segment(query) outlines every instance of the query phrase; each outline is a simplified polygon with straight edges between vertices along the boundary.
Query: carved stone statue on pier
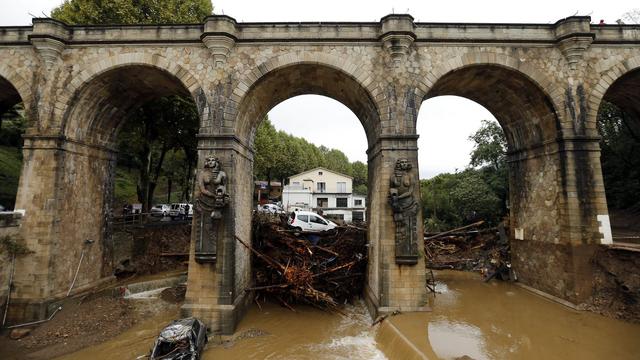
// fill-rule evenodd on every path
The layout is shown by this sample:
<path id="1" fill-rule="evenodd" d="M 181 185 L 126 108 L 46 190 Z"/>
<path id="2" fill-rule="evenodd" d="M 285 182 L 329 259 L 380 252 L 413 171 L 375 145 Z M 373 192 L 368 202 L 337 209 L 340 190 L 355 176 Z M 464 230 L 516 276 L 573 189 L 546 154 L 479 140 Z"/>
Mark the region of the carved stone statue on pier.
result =
<path id="1" fill-rule="evenodd" d="M 195 258 L 198 263 L 215 262 L 217 255 L 217 241 L 220 236 L 221 227 L 219 223 L 222 218 L 222 210 L 229 202 L 230 198 L 226 188 L 227 180 L 227 175 L 221 168 L 220 162 L 216 157 L 210 156 L 205 159 L 204 168 L 199 174 L 197 183 L 198 193 L 194 206 L 196 226 L 195 230 L 197 234 L 196 239 Z"/>
<path id="2" fill-rule="evenodd" d="M 419 256 L 418 249 L 417 223 L 418 203 L 415 197 L 415 181 L 412 172 L 412 164 L 406 159 L 397 159 L 395 166 L 394 173 L 390 180 L 389 200 L 393 213 L 393 217 L 395 225 L 395 251 L 396 263 L 401 264 L 416 264 Z"/>

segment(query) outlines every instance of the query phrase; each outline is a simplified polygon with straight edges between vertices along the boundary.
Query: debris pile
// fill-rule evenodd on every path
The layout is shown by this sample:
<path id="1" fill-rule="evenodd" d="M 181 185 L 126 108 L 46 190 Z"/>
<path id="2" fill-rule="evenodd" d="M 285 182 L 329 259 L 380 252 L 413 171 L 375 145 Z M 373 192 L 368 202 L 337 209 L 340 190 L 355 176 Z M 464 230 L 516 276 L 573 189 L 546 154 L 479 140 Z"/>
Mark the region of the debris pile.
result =
<path id="1" fill-rule="evenodd" d="M 256 290 L 256 301 L 261 298 L 273 298 L 292 310 L 291 303 L 305 303 L 324 310 L 338 310 L 338 305 L 349 301 L 353 298 L 362 294 L 367 261 L 366 229 L 350 225 L 340 226 L 332 230 L 319 233 L 300 233 L 287 229 L 284 220 L 266 216 L 254 216 L 253 225 L 253 242 L 249 244 L 238 237 L 237 240 L 252 251 L 255 286 L 249 290 Z"/>
<path id="2" fill-rule="evenodd" d="M 506 280 L 514 277 L 511 271 L 510 258 L 510 249 L 507 235 L 503 225 L 496 227 L 481 229 L 476 229 L 484 223 L 482 221 L 464 227 L 437 234 L 425 233 L 424 246 L 426 257 L 426 266 L 430 269 L 450 269 L 466 271 L 477 271 L 483 274 L 486 281 L 496 277 Z"/>

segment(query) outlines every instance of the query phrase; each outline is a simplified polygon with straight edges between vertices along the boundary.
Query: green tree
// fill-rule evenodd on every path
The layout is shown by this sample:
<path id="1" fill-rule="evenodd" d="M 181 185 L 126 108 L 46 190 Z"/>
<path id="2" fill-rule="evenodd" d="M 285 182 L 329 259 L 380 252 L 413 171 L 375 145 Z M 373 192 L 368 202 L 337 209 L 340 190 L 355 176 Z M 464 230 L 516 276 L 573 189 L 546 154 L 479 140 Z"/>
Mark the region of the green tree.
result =
<path id="1" fill-rule="evenodd" d="M 26 131 L 27 122 L 24 116 L 24 111 L 23 104 L 19 103 L 8 110 L 4 112 L 0 112 L 0 145 L 5 146 L 20 148 L 22 147 L 22 134 Z"/>
<path id="2" fill-rule="evenodd" d="M 195 137 L 198 127 L 196 107 L 192 99 L 173 96 L 154 100 L 144 105 L 137 113 L 137 117 L 125 123 L 124 128 L 119 134 L 120 153 L 133 154 L 133 158 L 120 158 L 119 163 L 138 168 L 139 177 L 137 187 L 138 199 L 143 205 L 144 212 L 149 209 L 153 198 L 154 191 L 163 172 L 163 163 L 167 153 L 181 149 L 188 164 L 184 183 L 188 184 L 191 170 L 196 160 L 196 146 Z M 212 13 L 212 3 L 208 0 L 115 0 L 111 1 L 97 0 L 67 0 L 51 11 L 51 17 L 69 24 L 152 24 L 175 23 L 196 23 Z"/>
<path id="3" fill-rule="evenodd" d="M 470 164 L 475 167 L 492 166 L 495 171 L 505 167 L 506 163 L 506 157 L 507 143 L 502 129 L 498 123 L 494 121 L 482 120 L 480 128 L 473 134 L 468 139 L 474 142 L 474 148 L 471 154 L 471 159 Z"/>
<path id="4" fill-rule="evenodd" d="M 640 211 L 640 157 L 636 155 L 640 153 L 640 121 L 611 103 L 605 102 L 601 106 L 598 114 L 597 123 L 598 129 L 601 136 L 600 144 L 601 150 L 601 162 L 607 201 L 610 208 L 615 209 L 623 209 L 632 208 Z"/>
<path id="5" fill-rule="evenodd" d="M 260 179 L 267 179 L 268 190 L 269 194 L 271 190 L 271 181 L 277 174 L 285 157 L 284 149 L 284 145 L 281 140 L 282 136 L 275 128 L 267 117 L 259 126 L 256 132 L 254 143 L 255 154 L 254 161 L 254 174 Z"/>
<path id="6" fill-rule="evenodd" d="M 51 17 L 69 24 L 152 24 L 175 23 L 199 23 L 205 17 L 212 14 L 212 3 L 208 0 L 80 0 L 66 0 L 61 5 L 52 10 Z"/>
<path id="7" fill-rule="evenodd" d="M 329 169 L 343 174 L 352 175 L 352 167 L 350 162 L 346 155 L 342 151 L 335 149 L 330 149 L 324 154 L 325 162 L 325 166 Z"/>
<path id="8" fill-rule="evenodd" d="M 367 165 L 360 161 L 356 161 L 351 164 L 353 181 L 354 193 L 362 195 L 367 195 L 368 173 L 368 169 Z"/>
<path id="9" fill-rule="evenodd" d="M 467 223 L 481 219 L 491 223 L 496 223 L 502 216 L 499 198 L 484 180 L 480 171 L 475 169 L 468 169 L 462 172 L 453 174 L 445 173 L 428 180 L 421 180 L 421 191 L 423 211 L 423 216 L 425 220 L 425 227 L 427 231 L 441 231 L 463 225 Z"/>
<path id="10" fill-rule="evenodd" d="M 507 144 L 506 138 L 500 125 L 494 121 L 483 120 L 479 129 L 468 138 L 475 143 L 472 151 L 470 165 L 480 170 L 480 174 L 493 193 L 500 199 L 501 203 L 502 213 L 508 212 L 506 207 L 508 196 L 508 170 L 506 158 Z"/>
<path id="11" fill-rule="evenodd" d="M 284 182 L 287 178 L 295 174 L 320 166 L 354 177 L 353 187 L 355 193 L 367 195 L 367 165 L 358 161 L 351 163 L 345 154 L 339 150 L 315 145 L 302 138 L 294 136 L 283 131 L 277 131 L 267 117 L 259 126 L 256 132 L 254 143 L 255 154 L 254 159 L 254 175 L 257 179 L 266 180 L 270 183 L 273 178 Z"/>
<path id="12" fill-rule="evenodd" d="M 474 148 L 471 154 L 470 167 L 462 172 L 441 174 L 429 180 L 421 180 L 421 189 L 423 212 L 426 231 L 440 231 L 463 225 L 469 222 L 481 219 L 491 223 L 497 223 L 507 211 L 506 202 L 508 190 L 506 154 L 507 144 L 504 134 L 498 123 L 484 120 L 477 131 L 468 138 L 474 142 Z"/>
<path id="13" fill-rule="evenodd" d="M 172 96 L 153 101 L 144 105 L 138 110 L 138 114 L 124 124 L 119 135 L 119 149 L 122 154 L 134 155 L 120 158 L 120 164 L 138 169 L 139 175 L 137 186 L 138 199 L 142 203 L 145 210 L 150 208 L 153 201 L 155 189 L 159 182 L 161 177 L 168 175 L 163 169 L 164 161 L 168 153 L 178 151 L 183 153 L 190 169 L 195 160 L 194 158 L 187 158 L 187 153 L 193 153 L 198 125 L 198 114 L 194 103 L 177 96 Z M 187 170 L 185 176 L 190 177 L 189 170 Z M 182 182 L 188 184 L 188 180 Z M 170 177 L 174 177 L 173 172 Z"/>

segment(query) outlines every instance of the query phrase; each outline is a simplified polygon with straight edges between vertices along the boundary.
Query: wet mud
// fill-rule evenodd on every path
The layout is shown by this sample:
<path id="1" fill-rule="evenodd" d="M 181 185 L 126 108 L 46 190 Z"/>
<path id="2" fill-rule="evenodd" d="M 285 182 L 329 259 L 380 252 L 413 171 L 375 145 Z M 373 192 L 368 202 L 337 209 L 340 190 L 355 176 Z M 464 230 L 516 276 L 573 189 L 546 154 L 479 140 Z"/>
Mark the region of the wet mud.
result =
<path id="1" fill-rule="evenodd" d="M 538 296 L 511 283 L 495 281 L 483 283 L 477 274 L 452 271 L 437 271 L 436 275 L 438 295 L 431 301 L 432 312 L 406 313 L 388 318 L 379 325 L 371 327 L 372 321 L 362 303 L 346 306 L 343 314 L 323 312 L 314 308 L 298 306 L 295 313 L 276 304 L 267 303 L 252 307 L 239 325 L 236 334 L 230 337 L 212 336 L 202 359 L 477 359 L 637 359 L 640 352 L 640 325 L 629 323 L 587 312 L 576 311 Z M 66 356 L 61 359 L 132 359 L 147 353 L 161 328 L 179 315 L 177 310 L 158 315 L 136 325 L 124 333 L 109 341 Z"/>

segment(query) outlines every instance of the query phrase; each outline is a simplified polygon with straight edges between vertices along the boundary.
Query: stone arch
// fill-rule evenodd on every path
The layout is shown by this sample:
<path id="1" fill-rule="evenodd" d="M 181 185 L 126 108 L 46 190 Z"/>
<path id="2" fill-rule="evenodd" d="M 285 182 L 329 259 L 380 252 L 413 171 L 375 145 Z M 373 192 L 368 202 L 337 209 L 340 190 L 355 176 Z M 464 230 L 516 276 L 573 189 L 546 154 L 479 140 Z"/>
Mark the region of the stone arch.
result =
<path id="1" fill-rule="evenodd" d="M 559 151 L 562 125 L 560 115 L 561 92 L 552 82 L 533 67 L 511 57 L 487 54 L 470 54 L 455 59 L 430 73 L 422 86 L 423 99 L 444 95 L 455 95 L 467 98 L 483 106 L 496 117 L 504 131 L 508 146 L 507 162 L 509 190 L 508 197 L 511 239 L 531 240 L 514 245 L 514 268 L 525 273 L 528 265 L 526 256 L 543 259 L 547 255 L 522 247 L 515 247 L 522 244 L 535 244 L 540 247 L 560 242 L 563 237 L 564 221 L 559 215 L 566 209 L 568 200 L 562 184 L 567 184 L 566 165 Z M 531 279 L 524 278 L 525 283 Z"/>
<path id="2" fill-rule="evenodd" d="M 252 121 L 259 121 L 274 106 L 280 102 L 292 97 L 305 94 L 315 94 L 327 96 L 341 102 L 357 115 L 365 130 L 370 146 L 379 132 L 379 106 L 375 101 L 373 96 L 376 92 L 374 81 L 370 74 L 364 70 L 362 66 L 330 54 L 317 52 L 319 53 L 289 54 L 281 55 L 268 60 L 257 66 L 254 70 L 239 81 L 234 90 L 225 110 L 225 119 L 234 123 L 236 133 L 242 138 L 252 139 L 254 131 L 258 124 Z M 270 80 L 285 76 L 290 76 L 293 72 L 315 72 L 316 79 L 311 81 L 301 81 L 297 83 L 298 88 L 290 90 L 280 94 L 268 94 L 271 98 L 269 104 L 255 104 L 256 98 L 262 95 L 255 95 L 260 92 L 260 87 L 265 88 L 276 84 L 267 84 Z M 327 88 L 335 85 L 322 82 L 329 79 L 336 80 L 341 83 L 336 86 L 340 89 L 327 90 Z M 356 93 L 357 98 L 350 98 L 349 91 Z M 349 87 L 346 92 L 340 85 Z"/>
<path id="3" fill-rule="evenodd" d="M 511 71 L 515 74 L 523 77 L 545 94 L 550 104 L 550 108 L 558 119 L 558 121 L 562 122 L 561 112 L 558 110 L 563 108 L 563 90 L 559 87 L 546 75 L 530 62 L 522 61 L 510 55 L 487 52 L 472 51 L 446 61 L 431 69 L 423 76 L 417 79 L 414 84 L 416 99 L 421 101 L 428 98 L 428 95 L 437 82 L 446 75 L 466 68 L 480 66 L 491 66 Z"/>
<path id="4" fill-rule="evenodd" d="M 607 96 L 616 103 L 616 87 L 620 86 L 622 80 L 634 74 L 635 76 L 640 75 L 640 56 L 636 56 L 624 61 L 619 62 L 602 72 L 600 77 L 590 93 L 588 102 L 589 108 L 587 123 L 584 127 L 595 135 L 597 133 L 596 126 L 598 113 L 603 100 L 607 100 Z M 640 119 L 640 98 L 637 90 L 634 92 L 626 92 L 630 96 L 636 96 L 632 99 L 628 99 L 638 104 L 636 110 L 638 118 Z M 629 109 L 633 107 L 631 103 L 623 101 L 622 107 Z M 612 95 L 611 91 L 615 92 Z"/>
<path id="5" fill-rule="evenodd" d="M 421 100 L 442 95 L 458 95 L 472 100 L 482 105 L 495 115 L 505 131 L 511 152 L 539 146 L 555 140 L 562 123 L 560 112 L 562 100 L 562 92 L 552 81 L 533 66 L 507 55 L 483 53 L 469 53 L 432 70 L 416 86 L 416 97 Z"/>
<path id="6" fill-rule="evenodd" d="M 120 71 L 125 71 L 129 69 L 136 69 L 144 73 L 136 75 L 140 77 L 145 74 L 153 74 L 162 78 L 157 84 L 152 82 L 147 86 L 149 91 L 154 85 L 160 86 L 156 89 L 156 94 L 170 93 L 172 91 L 191 96 L 198 107 L 201 118 L 208 113 L 208 102 L 205 94 L 199 82 L 187 69 L 157 54 L 143 53 L 130 53 L 116 55 L 95 63 L 78 73 L 70 82 L 64 93 L 58 98 L 56 106 L 56 118 L 62 119 L 60 126 L 62 134 L 71 138 L 76 138 L 86 136 L 89 130 L 88 126 L 95 126 L 95 117 L 104 117 L 118 115 L 126 118 L 135 106 L 147 99 L 149 94 L 142 94 L 127 101 L 128 108 L 102 109 L 100 113 L 93 113 L 92 117 L 82 116 L 79 112 L 87 110 L 90 103 L 104 105 L 95 95 L 101 92 L 108 91 L 109 81 L 104 79 Z M 171 81 L 174 89 L 166 89 Z M 112 95 L 120 96 L 112 91 Z M 93 100 L 88 99 L 93 96 Z"/>
<path id="7" fill-rule="evenodd" d="M 17 103 L 22 101 L 28 114 L 31 108 L 32 98 L 32 91 L 29 82 L 12 67 L 9 65 L 0 63 L 0 89 L 2 89 L 2 98 L 0 98 L 0 104 L 6 95 L 8 102 L 13 102 Z M 9 88 L 9 92 L 4 90 L 5 87 Z M 16 96 L 20 98 L 16 102 Z"/>

